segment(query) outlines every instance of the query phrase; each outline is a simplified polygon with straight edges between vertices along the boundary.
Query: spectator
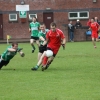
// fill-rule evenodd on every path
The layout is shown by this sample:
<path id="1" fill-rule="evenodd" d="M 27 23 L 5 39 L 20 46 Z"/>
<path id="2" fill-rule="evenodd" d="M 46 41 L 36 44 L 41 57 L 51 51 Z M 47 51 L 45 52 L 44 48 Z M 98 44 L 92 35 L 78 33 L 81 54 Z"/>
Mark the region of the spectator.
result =
<path id="1" fill-rule="evenodd" d="M 82 26 L 82 25 L 78 19 L 75 25 L 75 29 L 81 28 Z"/>
<path id="2" fill-rule="evenodd" d="M 72 21 L 70 21 L 68 25 L 68 29 L 70 36 L 70 41 L 73 42 L 74 36 L 74 24 L 73 26 Z"/>

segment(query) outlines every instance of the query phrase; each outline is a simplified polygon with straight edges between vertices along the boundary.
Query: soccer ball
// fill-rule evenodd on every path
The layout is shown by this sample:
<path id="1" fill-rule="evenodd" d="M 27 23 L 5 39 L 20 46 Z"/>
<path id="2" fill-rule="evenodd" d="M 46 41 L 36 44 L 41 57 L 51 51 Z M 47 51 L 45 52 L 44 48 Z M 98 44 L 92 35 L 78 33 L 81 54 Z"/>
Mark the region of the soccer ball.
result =
<path id="1" fill-rule="evenodd" d="M 46 52 L 46 56 L 49 57 L 50 57 L 54 54 L 53 53 L 51 50 L 47 50 Z"/>

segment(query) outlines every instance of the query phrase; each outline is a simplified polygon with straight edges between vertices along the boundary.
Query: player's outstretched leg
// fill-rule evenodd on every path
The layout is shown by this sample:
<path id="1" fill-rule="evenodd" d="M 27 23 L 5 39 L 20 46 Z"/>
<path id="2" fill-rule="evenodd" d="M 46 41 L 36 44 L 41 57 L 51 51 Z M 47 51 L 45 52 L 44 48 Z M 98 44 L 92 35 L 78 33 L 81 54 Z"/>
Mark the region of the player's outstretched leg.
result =
<path id="1" fill-rule="evenodd" d="M 4 65 L 4 63 L 1 59 L 0 64 L 0 70 Z"/>

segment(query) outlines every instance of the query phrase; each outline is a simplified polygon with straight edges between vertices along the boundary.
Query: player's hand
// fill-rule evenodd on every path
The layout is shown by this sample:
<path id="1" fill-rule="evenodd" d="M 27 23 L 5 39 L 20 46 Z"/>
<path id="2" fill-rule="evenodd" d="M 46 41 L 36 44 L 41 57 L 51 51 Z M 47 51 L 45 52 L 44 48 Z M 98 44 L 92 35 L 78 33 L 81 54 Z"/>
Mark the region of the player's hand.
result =
<path id="1" fill-rule="evenodd" d="M 63 50 L 65 50 L 65 44 L 62 44 Z"/>
<path id="2" fill-rule="evenodd" d="M 24 58 L 25 54 L 23 52 L 20 54 L 22 58 L 23 56 Z"/>

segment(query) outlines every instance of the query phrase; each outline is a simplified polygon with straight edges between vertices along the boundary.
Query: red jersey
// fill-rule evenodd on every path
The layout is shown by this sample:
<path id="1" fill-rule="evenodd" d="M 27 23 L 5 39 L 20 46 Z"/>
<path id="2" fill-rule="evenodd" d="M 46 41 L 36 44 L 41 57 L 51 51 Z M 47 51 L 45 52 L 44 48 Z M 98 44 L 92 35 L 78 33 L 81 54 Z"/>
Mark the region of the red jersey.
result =
<path id="1" fill-rule="evenodd" d="M 61 44 L 61 40 L 66 37 L 64 35 L 64 34 L 60 29 L 56 29 L 56 31 L 54 32 L 51 30 L 50 29 L 46 35 L 46 37 L 49 41 L 47 47 L 50 47 L 59 48 Z"/>
<path id="2" fill-rule="evenodd" d="M 91 26 L 92 33 L 92 37 L 97 38 L 98 36 L 97 32 L 99 27 L 99 24 L 96 22 L 92 23 L 91 22 L 90 28 Z"/>
<path id="3" fill-rule="evenodd" d="M 92 22 L 90 26 L 92 30 L 92 32 L 97 32 L 98 30 L 99 24 L 96 22 L 93 23 Z"/>

